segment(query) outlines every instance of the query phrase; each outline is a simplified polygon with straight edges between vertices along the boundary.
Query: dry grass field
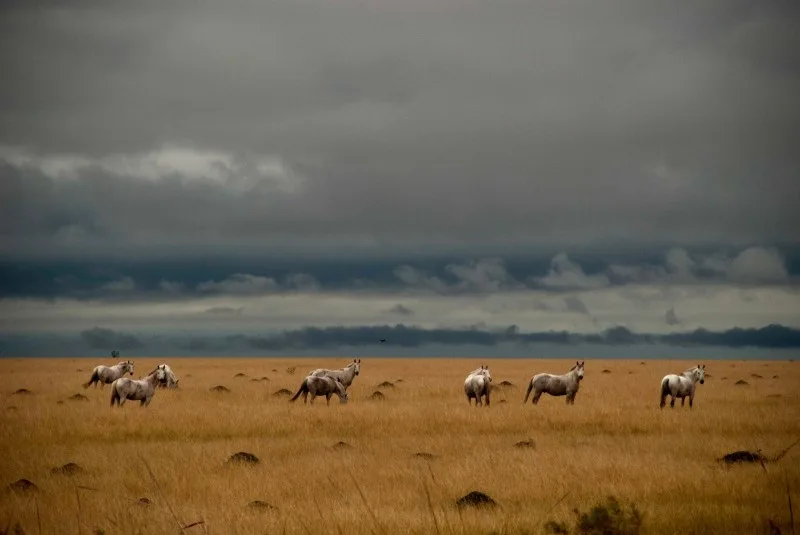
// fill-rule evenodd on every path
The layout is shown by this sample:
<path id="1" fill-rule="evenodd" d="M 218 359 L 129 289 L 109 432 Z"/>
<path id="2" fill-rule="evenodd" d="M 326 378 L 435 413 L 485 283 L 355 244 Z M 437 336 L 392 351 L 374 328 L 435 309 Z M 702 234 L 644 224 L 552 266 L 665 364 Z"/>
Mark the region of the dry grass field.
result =
<path id="1" fill-rule="evenodd" d="M 734 449 L 758 450 L 772 457 L 800 437 L 800 362 L 706 361 L 709 380 L 699 386 L 694 408 L 658 409 L 659 379 L 696 363 L 687 361 L 586 361 L 586 375 L 574 406 L 566 406 L 563 399 L 544 396 L 538 406 L 521 405 L 528 379 L 535 372 L 564 373 L 572 363 L 563 360 L 363 359 L 361 373 L 352 386 L 350 404 L 294 404 L 272 394 L 283 387 L 294 392 L 307 371 L 317 367 L 341 367 L 347 359 L 135 359 L 137 378 L 161 362 L 169 362 L 180 379 L 180 390 L 159 390 L 148 409 L 130 401 L 121 409 L 109 408 L 110 390 L 82 389 L 92 367 L 112 359 L 0 359 L 2 439 L 0 447 L 0 529 L 18 522 L 27 533 L 177 533 L 179 526 L 204 521 L 185 533 L 510 533 L 545 533 L 545 522 L 552 519 L 574 525 L 575 509 L 586 511 L 609 495 L 634 503 L 644 515 L 641 533 L 768 533 L 769 518 L 790 534 L 787 482 L 797 510 L 800 499 L 800 445 L 778 462 L 725 467 L 715 460 Z M 491 408 L 469 407 L 462 392 L 464 375 L 486 361 L 496 384 L 508 379 L 516 386 L 495 390 Z M 453 502 L 473 489 L 487 493 L 500 504 L 495 509 L 458 509 Z M 247 451 L 261 458 L 256 466 L 225 465 L 230 454 Z M 22 494 L 6 487 L 22 477 L 33 481 L 39 490 Z M 52 468 L 74 461 L 85 471 L 75 475 L 53 474 Z M 383 387 L 384 402 L 369 397 L 384 380 L 395 384 Z M 272 504 L 275 509 L 247 507 L 254 499 Z M 534 440 L 535 448 L 516 448 L 517 441 Z M 225 385 L 230 393 L 209 392 L 214 385 Z M 77 393 L 88 395 L 88 402 L 68 399 Z M 434 454 L 430 460 L 413 455 L 419 451 Z M 153 503 L 147 507 L 136 502 L 145 496 Z M 12 394 L 23 387 L 31 394 Z M 352 447 L 335 448 L 341 440 Z"/>

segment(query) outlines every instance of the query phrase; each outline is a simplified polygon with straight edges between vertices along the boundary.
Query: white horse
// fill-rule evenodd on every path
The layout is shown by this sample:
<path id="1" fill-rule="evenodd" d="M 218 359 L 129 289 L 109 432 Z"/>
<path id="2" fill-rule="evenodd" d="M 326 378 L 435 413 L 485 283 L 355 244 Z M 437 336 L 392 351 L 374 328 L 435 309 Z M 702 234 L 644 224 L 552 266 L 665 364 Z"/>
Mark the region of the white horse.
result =
<path id="1" fill-rule="evenodd" d="M 347 403 L 349 397 L 343 384 L 334 378 L 327 376 L 317 376 L 309 375 L 303 381 L 298 391 L 289 401 L 294 402 L 302 393 L 304 402 L 306 404 L 308 394 L 311 394 L 311 403 L 313 404 L 315 397 L 323 395 L 326 397 L 327 404 L 329 405 L 331 397 L 335 393 L 339 396 L 341 404 Z"/>
<path id="2" fill-rule="evenodd" d="M 116 404 L 121 407 L 127 399 L 141 401 L 140 406 L 145 406 L 149 405 L 154 394 L 156 385 L 165 379 L 166 373 L 164 365 L 160 365 L 147 375 L 144 379 L 136 380 L 125 378 L 120 378 L 114 381 L 111 386 L 112 391 L 111 402 L 112 407 Z"/>
<path id="3" fill-rule="evenodd" d="M 464 390 L 469 404 L 472 405 L 472 399 L 475 399 L 476 407 L 482 405 L 482 398 L 485 398 L 486 406 L 490 406 L 490 394 L 492 386 L 492 379 L 488 365 L 483 366 L 473 371 L 466 378 L 464 384 Z"/>
<path id="4" fill-rule="evenodd" d="M 159 382 L 157 386 L 167 388 L 177 388 L 178 380 L 176 376 L 172 370 L 170 366 L 164 363 L 159 366 L 165 370 L 165 376 L 164 380 Z"/>
<path id="5" fill-rule="evenodd" d="M 681 406 L 685 406 L 685 398 L 689 396 L 689 405 L 692 409 L 695 392 L 696 383 L 704 384 L 705 371 L 705 365 L 700 365 L 685 370 L 682 375 L 670 374 L 665 376 L 661 382 L 661 388 L 660 407 L 663 409 L 666 403 L 666 398 L 669 394 L 671 398 L 670 406 L 674 408 L 676 398 L 681 398 Z"/>
<path id="6" fill-rule="evenodd" d="M 108 366 L 100 365 L 95 367 L 88 382 L 82 385 L 85 389 L 94 384 L 96 388 L 98 382 L 102 389 L 105 384 L 109 384 L 128 373 L 132 376 L 134 373 L 134 366 L 132 361 L 128 360 L 129 361 L 121 361 L 117 364 L 113 366 Z"/>
<path id="7" fill-rule="evenodd" d="M 530 381 L 523 403 L 526 403 L 531 392 L 534 391 L 534 395 L 532 401 L 534 405 L 538 403 L 539 399 L 543 393 L 547 393 L 553 396 L 566 396 L 566 404 L 574 404 L 575 397 L 579 389 L 580 383 L 584 376 L 584 365 L 585 361 L 581 362 L 576 361 L 576 365 L 571 368 L 569 372 L 563 375 L 556 375 L 545 373 L 534 375 Z"/>
<path id="8" fill-rule="evenodd" d="M 352 383 L 355 377 L 359 375 L 361 359 L 355 359 L 344 368 L 332 370 L 328 369 L 317 369 L 310 372 L 307 376 L 314 376 L 321 377 L 325 376 L 334 378 L 342 384 L 346 390 Z"/>

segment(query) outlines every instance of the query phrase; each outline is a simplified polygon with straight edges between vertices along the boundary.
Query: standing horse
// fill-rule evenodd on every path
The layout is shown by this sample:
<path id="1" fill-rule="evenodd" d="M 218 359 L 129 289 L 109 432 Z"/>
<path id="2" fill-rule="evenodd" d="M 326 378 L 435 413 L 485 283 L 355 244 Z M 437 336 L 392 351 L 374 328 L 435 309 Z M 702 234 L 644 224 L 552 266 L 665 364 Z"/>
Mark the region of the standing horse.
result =
<path id="1" fill-rule="evenodd" d="M 121 361 L 116 365 L 108 367 L 109 366 L 100 365 L 94 368 L 90 380 L 82 385 L 85 389 L 94 384 L 96 388 L 98 382 L 102 389 L 105 384 L 109 384 L 122 377 L 129 372 L 131 376 L 134 374 L 134 366 L 131 360 L 126 361 Z"/>
<path id="2" fill-rule="evenodd" d="M 144 379 L 136 380 L 125 378 L 120 378 L 114 381 L 111 386 L 112 391 L 111 402 L 112 407 L 116 404 L 121 407 L 127 399 L 141 401 L 140 406 L 146 406 L 150 404 L 157 384 L 166 378 L 166 373 L 163 363 L 147 375 Z"/>
<path id="3" fill-rule="evenodd" d="M 177 388 L 178 380 L 176 376 L 169 365 L 163 364 L 159 367 L 163 367 L 165 374 L 164 380 L 160 381 L 157 386 L 165 388 Z"/>
<path id="4" fill-rule="evenodd" d="M 685 370 L 682 375 L 670 374 L 666 376 L 662 379 L 661 386 L 660 409 L 665 407 L 667 395 L 671 395 L 670 407 L 674 408 L 676 398 L 681 398 L 681 406 L 685 406 L 685 398 L 689 396 L 689 405 L 692 409 L 695 392 L 696 383 L 704 384 L 705 369 L 705 365 L 700 365 Z"/>
<path id="5" fill-rule="evenodd" d="M 321 377 L 325 376 L 334 378 L 342 384 L 346 390 L 352 383 L 355 377 L 359 375 L 361 359 L 355 359 L 346 366 L 344 368 L 332 370 L 328 369 L 318 369 L 314 370 L 307 375 Z"/>
<path id="6" fill-rule="evenodd" d="M 323 395 L 326 397 L 327 405 L 329 405 L 331 397 L 335 393 L 339 396 L 341 404 L 347 403 L 349 397 L 343 384 L 339 381 L 332 377 L 326 376 L 317 376 L 309 375 L 303 381 L 298 391 L 289 401 L 294 402 L 302 393 L 304 402 L 306 404 L 308 394 L 311 393 L 311 403 L 313 404 L 315 397 Z"/>
<path id="7" fill-rule="evenodd" d="M 563 375 L 556 375 L 545 373 L 534 375 L 530 381 L 523 403 L 526 403 L 531 391 L 535 391 L 532 400 L 533 405 L 537 404 L 542 394 L 547 393 L 553 396 L 566 396 L 566 404 L 574 404 L 575 397 L 579 389 L 580 382 L 583 378 L 584 374 L 584 365 L 585 361 L 581 362 L 576 361 L 576 365 L 571 368 L 569 372 Z"/>
<path id="8" fill-rule="evenodd" d="M 492 379 L 488 365 L 479 368 L 470 373 L 466 378 L 464 384 L 464 390 L 469 404 L 472 405 L 472 399 L 475 399 L 476 407 L 482 405 L 482 398 L 485 397 L 486 407 L 490 406 L 490 394 L 492 386 Z"/>

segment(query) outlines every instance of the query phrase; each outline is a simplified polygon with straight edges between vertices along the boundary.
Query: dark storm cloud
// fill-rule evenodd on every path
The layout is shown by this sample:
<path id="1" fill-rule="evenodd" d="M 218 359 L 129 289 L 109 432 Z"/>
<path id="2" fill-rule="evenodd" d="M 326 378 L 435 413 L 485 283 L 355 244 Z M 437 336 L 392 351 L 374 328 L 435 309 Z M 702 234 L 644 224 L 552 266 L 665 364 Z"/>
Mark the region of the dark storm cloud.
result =
<path id="1" fill-rule="evenodd" d="M 111 256 L 233 254 L 263 249 L 333 255 L 458 250 L 486 256 L 537 246 L 563 251 L 566 245 L 796 242 L 800 219 L 794 205 L 800 193 L 796 141 L 800 134 L 800 19 L 796 3 L 717 0 L 684 7 L 628 0 L 601 3 L 417 2 L 412 3 L 284 2 L 138 2 L 4 3 L 0 15 L 0 65 L 6 76 L 0 90 L 0 193 L 0 251 L 8 257 L 31 254 Z M 582 279 L 561 262 L 541 284 L 603 284 L 603 279 Z M 459 279 L 466 285 L 486 287 L 487 279 L 473 273 Z"/>
<path id="2" fill-rule="evenodd" d="M 108 348 L 126 350 L 134 350 L 143 348 L 146 345 L 136 336 L 115 331 L 115 330 L 97 327 L 80 332 L 80 337 L 87 347 L 94 349 L 104 349 Z"/>
<path id="3" fill-rule="evenodd" d="M 81 332 L 79 336 L 45 334 L 41 335 L 0 335 L 0 349 L 4 356 L 56 356 L 80 354 L 88 349 L 98 351 L 122 350 L 129 354 L 171 354 L 176 350 L 195 355 L 253 354 L 286 354 L 318 352 L 335 352 L 347 349 L 385 347 L 391 350 L 418 350 L 423 348 L 426 353 L 433 347 L 471 347 L 485 350 L 511 346 L 527 351 L 539 347 L 568 346 L 579 352 L 597 353 L 603 347 L 633 347 L 646 354 L 649 348 L 671 348 L 668 354 L 675 354 L 678 348 L 727 348 L 731 350 L 782 351 L 800 348 L 800 330 L 778 325 L 771 325 L 756 329 L 732 329 L 714 332 L 703 329 L 662 335 L 633 332 L 625 327 L 615 327 L 598 334 L 571 333 L 566 331 L 536 332 L 521 332 L 515 325 L 498 331 L 475 328 L 455 329 L 426 329 L 398 324 L 392 325 L 354 327 L 304 328 L 260 336 L 237 334 L 209 336 L 183 335 L 157 336 L 135 335 L 97 327 Z M 381 339 L 387 340 L 384 344 L 378 344 Z"/>

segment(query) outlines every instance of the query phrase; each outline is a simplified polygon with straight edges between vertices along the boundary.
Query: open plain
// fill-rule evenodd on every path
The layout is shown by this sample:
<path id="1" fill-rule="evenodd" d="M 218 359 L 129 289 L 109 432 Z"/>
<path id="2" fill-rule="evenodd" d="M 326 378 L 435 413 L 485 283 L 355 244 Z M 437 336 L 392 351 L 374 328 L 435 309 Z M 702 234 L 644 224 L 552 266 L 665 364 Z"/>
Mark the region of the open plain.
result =
<path id="1" fill-rule="evenodd" d="M 307 372 L 318 367 L 341 368 L 349 359 L 308 358 L 280 359 L 134 359 L 138 378 L 162 362 L 170 363 L 180 380 L 179 390 L 158 390 L 149 408 L 130 401 L 121 409 L 109 407 L 110 387 L 82 389 L 95 364 L 112 364 L 111 359 L 1 359 L 0 529 L 19 523 L 25 533 L 175 533 L 188 524 L 187 533 L 544 533 L 547 520 L 574 525 L 575 509 L 586 511 L 609 495 L 636 506 L 643 514 L 642 533 L 768 533 L 769 521 L 791 534 L 788 496 L 800 504 L 800 445 L 790 450 L 780 461 L 726 466 L 716 460 L 733 450 L 760 450 L 770 458 L 800 438 L 800 363 L 769 361 L 640 361 L 586 360 L 585 377 L 573 407 L 545 394 L 537 406 L 521 404 L 529 378 L 536 372 L 565 373 L 575 361 L 526 359 L 364 359 L 346 405 L 318 398 L 314 406 L 288 403 L 288 395 L 273 395 L 282 388 L 295 392 Z M 666 373 L 678 373 L 699 362 L 707 364 L 706 384 L 698 385 L 694 408 L 659 409 L 659 383 Z M 489 364 L 495 387 L 490 408 L 469 406 L 463 394 L 463 377 L 481 364 Z M 473 490 L 489 494 L 499 505 L 493 508 L 456 508 L 455 500 Z M 252 452 L 261 461 L 254 465 L 225 463 L 232 453 Z M 7 486 L 24 477 L 39 489 L 13 492 Z M 71 475 L 51 471 L 69 462 L 79 465 Z M 372 399 L 375 391 L 383 392 L 385 399 Z M 211 392 L 219 384 L 230 391 Z"/>

